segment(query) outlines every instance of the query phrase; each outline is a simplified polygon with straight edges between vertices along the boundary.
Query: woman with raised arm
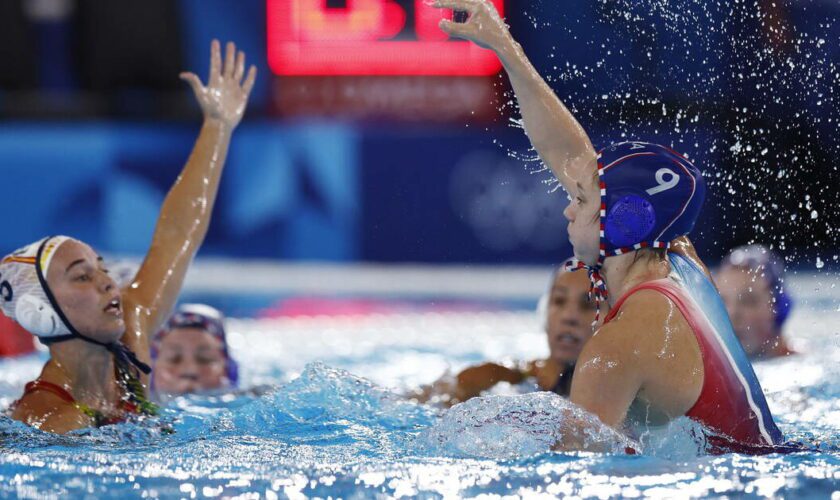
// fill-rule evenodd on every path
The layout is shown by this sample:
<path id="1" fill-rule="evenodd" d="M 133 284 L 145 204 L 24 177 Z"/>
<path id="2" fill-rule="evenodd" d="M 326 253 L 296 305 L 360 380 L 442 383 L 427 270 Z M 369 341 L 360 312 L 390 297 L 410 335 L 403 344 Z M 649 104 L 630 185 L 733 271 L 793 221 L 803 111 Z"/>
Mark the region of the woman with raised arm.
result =
<path id="1" fill-rule="evenodd" d="M 666 147 L 637 141 L 616 144 L 596 152 L 582 127 L 534 69 L 493 6 L 487 0 L 436 0 L 436 7 L 468 12 L 466 22 L 441 21 L 442 31 L 473 42 L 496 53 L 507 71 L 520 107 L 526 132 L 536 150 L 569 194 L 572 202 L 563 213 L 569 221 L 569 235 L 577 260 L 570 265 L 588 270 L 593 294 L 600 301 L 609 301 L 611 311 L 580 353 L 569 398 L 609 426 L 635 433 L 685 415 L 703 425 L 713 452 L 740 451 L 759 453 L 777 450 L 783 438 L 772 417 L 751 366 L 734 335 L 726 311 L 706 269 L 687 237 L 700 213 L 706 188 L 700 172 L 686 158 Z M 574 419 L 565 423 L 563 449 L 586 448 L 585 432 Z"/>
<path id="2" fill-rule="evenodd" d="M 185 274 L 207 231 L 232 133 L 242 118 L 257 73 L 254 66 L 245 75 L 245 55 L 229 42 L 223 63 L 219 41 L 212 41 L 209 81 L 205 87 L 194 73 L 182 73 L 180 77 L 190 84 L 203 111 L 204 122 L 194 148 L 183 170 L 164 201 L 149 251 L 133 282 L 123 290 L 119 289 L 104 267 L 102 258 L 86 243 L 64 236 L 52 236 L 31 244 L 5 257 L 0 264 L 0 300 L 4 313 L 36 336 L 49 347 L 50 358 L 37 379 L 27 384 L 23 395 L 10 409 L 13 418 L 45 431 L 63 433 L 82 428 L 120 422 L 134 415 L 153 415 L 157 409 L 147 398 L 150 337 L 168 317 L 180 292 Z"/>

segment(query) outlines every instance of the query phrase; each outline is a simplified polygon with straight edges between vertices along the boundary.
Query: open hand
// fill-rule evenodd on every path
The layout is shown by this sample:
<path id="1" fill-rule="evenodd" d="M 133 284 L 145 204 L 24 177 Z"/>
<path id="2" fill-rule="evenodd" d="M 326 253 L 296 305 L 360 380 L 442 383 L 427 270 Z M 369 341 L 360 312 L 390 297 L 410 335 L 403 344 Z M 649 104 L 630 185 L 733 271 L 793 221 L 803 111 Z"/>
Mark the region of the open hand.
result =
<path id="1" fill-rule="evenodd" d="M 190 84 L 203 111 L 205 119 L 214 119 L 219 120 L 232 128 L 240 122 L 245 110 L 249 95 L 254 85 L 256 76 L 256 67 L 252 65 L 243 83 L 243 77 L 245 73 L 245 54 L 241 51 L 237 52 L 234 42 L 227 42 L 224 65 L 222 65 L 220 44 L 218 40 L 213 40 L 211 44 L 211 57 L 210 72 L 207 86 L 204 86 L 198 76 L 190 72 L 181 73 L 179 77 Z"/>
<path id="2" fill-rule="evenodd" d="M 498 52 L 505 44 L 510 43 L 511 39 L 507 26 L 501 18 L 496 8 L 489 0 L 435 0 L 434 6 L 438 8 L 445 8 L 467 12 L 469 16 L 466 22 L 458 23 L 445 19 L 440 22 L 440 28 L 449 35 L 471 41 L 484 48 L 490 49 Z"/>

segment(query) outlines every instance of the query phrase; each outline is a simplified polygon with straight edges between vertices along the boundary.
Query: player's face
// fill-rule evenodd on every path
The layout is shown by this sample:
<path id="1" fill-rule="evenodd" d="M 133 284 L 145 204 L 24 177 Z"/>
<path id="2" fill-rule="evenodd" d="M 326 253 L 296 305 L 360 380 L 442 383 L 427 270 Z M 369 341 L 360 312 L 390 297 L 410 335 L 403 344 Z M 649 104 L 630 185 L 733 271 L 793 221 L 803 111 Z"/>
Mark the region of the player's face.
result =
<path id="1" fill-rule="evenodd" d="M 560 365 L 568 365 L 576 362 L 584 345 L 593 333 L 592 324 L 595 318 L 595 305 L 588 297 L 590 282 L 586 271 L 577 271 L 561 273 L 555 278 L 549 298 L 546 330 L 551 358 Z"/>
<path id="2" fill-rule="evenodd" d="M 228 384 L 226 371 L 227 361 L 222 341 L 207 331 L 200 328 L 187 327 L 173 329 L 164 336 L 160 343 L 154 366 L 156 391 L 175 395 L 223 388 Z"/>
<path id="3" fill-rule="evenodd" d="M 569 239 L 572 244 L 576 258 L 589 265 L 595 265 L 598 259 L 600 240 L 600 209 L 601 205 L 600 190 L 598 186 L 597 174 L 588 171 L 576 183 L 570 196 L 570 203 L 564 211 L 565 216 L 569 222 L 568 229 Z"/>
<path id="4" fill-rule="evenodd" d="M 761 352 L 768 342 L 776 338 L 777 332 L 773 310 L 772 295 L 768 282 L 761 274 L 748 269 L 737 267 L 728 267 L 716 273 L 716 283 L 728 311 L 735 332 L 748 355 L 752 356 Z"/>

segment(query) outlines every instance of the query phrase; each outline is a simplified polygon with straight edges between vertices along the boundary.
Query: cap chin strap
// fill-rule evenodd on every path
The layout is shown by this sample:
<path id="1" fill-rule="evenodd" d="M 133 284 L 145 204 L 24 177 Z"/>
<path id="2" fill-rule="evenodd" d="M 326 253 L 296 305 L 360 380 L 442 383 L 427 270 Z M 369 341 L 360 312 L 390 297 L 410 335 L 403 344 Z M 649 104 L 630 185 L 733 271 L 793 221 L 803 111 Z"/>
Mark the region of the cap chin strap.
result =
<path id="1" fill-rule="evenodd" d="M 589 266 L 577 258 L 573 258 L 566 262 L 564 267 L 568 271 L 583 269 L 587 271 L 590 282 L 590 288 L 588 294 L 589 301 L 595 301 L 596 310 L 595 319 L 592 324 L 594 328 L 600 319 L 601 308 L 601 304 L 608 300 L 609 295 L 604 278 L 601 273 L 604 257 L 599 257 L 598 263 L 593 266 Z"/>
<path id="2" fill-rule="evenodd" d="M 103 343 L 85 336 L 78 332 L 65 315 L 59 306 L 48 284 L 41 267 L 41 259 L 44 248 L 51 238 L 46 238 L 38 250 L 35 263 L 36 273 L 42 288 L 53 309 L 70 333 L 64 335 L 38 339 L 45 345 L 61 342 L 77 338 L 89 343 L 105 347 L 114 357 L 115 362 L 118 368 L 124 370 L 136 369 L 148 375 L 151 371 L 151 367 L 137 358 L 136 354 L 120 341 L 109 343 Z"/>
<path id="3" fill-rule="evenodd" d="M 122 342 L 118 341 L 107 343 L 100 342 L 82 335 L 75 331 L 66 335 L 48 338 L 38 338 L 44 345 L 48 345 L 74 339 L 79 339 L 89 343 L 101 346 L 108 350 L 113 356 L 118 367 L 126 368 L 133 367 L 147 375 L 151 373 L 151 367 L 137 358 L 136 354 Z"/>

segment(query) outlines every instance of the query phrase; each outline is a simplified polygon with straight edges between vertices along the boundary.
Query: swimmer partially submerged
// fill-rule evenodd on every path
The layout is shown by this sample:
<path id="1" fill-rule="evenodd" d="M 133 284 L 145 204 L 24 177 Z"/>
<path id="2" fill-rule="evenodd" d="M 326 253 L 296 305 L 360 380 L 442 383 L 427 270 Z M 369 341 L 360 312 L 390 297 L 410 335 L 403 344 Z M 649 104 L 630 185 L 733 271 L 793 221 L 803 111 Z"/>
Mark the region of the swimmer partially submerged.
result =
<path id="1" fill-rule="evenodd" d="M 464 23 L 442 20 L 441 30 L 494 51 L 502 61 L 514 89 L 529 140 L 572 199 L 564 214 L 569 222 L 568 233 L 577 259 L 572 265 L 588 271 L 594 296 L 612 308 L 581 353 L 571 388 L 571 401 L 599 418 L 605 424 L 623 431 L 665 423 L 685 415 L 704 425 L 713 451 L 769 452 L 782 441 L 753 370 L 732 331 L 728 317 L 707 270 L 687 237 L 698 217 L 706 188 L 701 174 L 686 158 L 666 147 L 642 142 L 618 143 L 597 153 L 584 129 L 535 70 L 493 6 L 487 0 L 436 0 L 435 6 L 469 13 Z M 586 429 L 579 420 L 567 420 L 559 449 L 587 449 Z"/>
<path id="2" fill-rule="evenodd" d="M 223 314 L 214 308 L 201 304 L 185 304 L 180 306 L 159 331 L 153 337 L 151 343 L 152 372 L 151 389 L 157 400 L 164 400 L 170 397 L 186 394 L 236 389 L 238 385 L 239 374 L 238 365 L 229 350 Z"/>
<path id="3" fill-rule="evenodd" d="M 229 42 L 223 64 L 219 42 L 213 41 L 210 74 L 206 87 L 194 73 L 183 73 L 180 77 L 190 84 L 203 111 L 204 123 L 190 158 L 164 201 L 149 252 L 130 285 L 121 291 L 104 266 L 103 259 L 86 243 L 64 236 L 44 238 L 5 257 L 0 264 L 0 299 L 4 313 L 35 335 L 49 348 L 50 358 L 37 379 L 27 385 L 24 393 L 11 409 L 11 417 L 44 431 L 63 433 L 82 428 L 119 422 L 134 415 L 153 415 L 157 408 L 148 399 L 149 351 L 150 338 L 167 318 L 177 299 L 188 267 L 206 235 L 232 133 L 242 118 L 256 75 L 255 66 L 246 73 L 245 55 Z"/>
<path id="4" fill-rule="evenodd" d="M 595 304 L 589 297 L 589 280 L 585 272 L 565 269 L 561 267 L 552 274 L 549 288 L 539 301 L 536 314 L 545 331 L 550 357 L 517 364 L 513 366 L 490 362 L 467 368 L 454 376 L 444 376 L 433 384 L 422 388 L 410 396 L 419 402 L 432 402 L 446 406 L 456 404 L 477 396 L 500 383 L 519 384 L 533 379 L 540 390 L 553 392 L 564 397 L 569 397 L 576 362 L 584 346 L 593 333 L 592 324 L 595 318 Z"/>
<path id="5" fill-rule="evenodd" d="M 753 360 L 774 358 L 793 354 L 782 334 L 782 330 L 793 306 L 793 302 L 784 285 L 784 265 L 782 259 L 769 249 L 761 245 L 749 245 L 734 249 L 725 257 L 715 275 L 715 279 L 731 319 L 735 333 L 748 356 Z"/>

